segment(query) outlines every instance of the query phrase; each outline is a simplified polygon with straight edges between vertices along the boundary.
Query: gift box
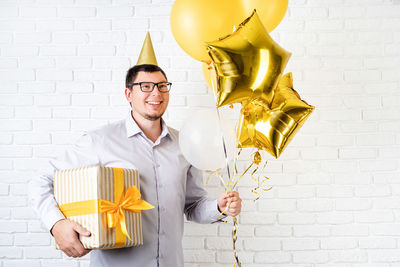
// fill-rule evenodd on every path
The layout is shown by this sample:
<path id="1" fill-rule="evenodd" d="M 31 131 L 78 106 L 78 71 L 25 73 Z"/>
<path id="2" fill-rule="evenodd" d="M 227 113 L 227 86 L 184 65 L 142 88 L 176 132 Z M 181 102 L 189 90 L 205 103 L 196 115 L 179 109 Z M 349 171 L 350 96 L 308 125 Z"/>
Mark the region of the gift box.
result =
<path id="1" fill-rule="evenodd" d="M 61 211 L 65 217 L 81 225 L 91 232 L 91 237 L 79 236 L 80 240 L 85 248 L 90 249 L 105 249 L 136 246 L 143 244 L 141 220 L 141 211 L 154 207 L 145 201 L 140 199 L 139 175 L 137 170 L 98 166 L 92 166 L 74 169 L 60 170 L 55 171 L 54 178 L 54 195 Z"/>

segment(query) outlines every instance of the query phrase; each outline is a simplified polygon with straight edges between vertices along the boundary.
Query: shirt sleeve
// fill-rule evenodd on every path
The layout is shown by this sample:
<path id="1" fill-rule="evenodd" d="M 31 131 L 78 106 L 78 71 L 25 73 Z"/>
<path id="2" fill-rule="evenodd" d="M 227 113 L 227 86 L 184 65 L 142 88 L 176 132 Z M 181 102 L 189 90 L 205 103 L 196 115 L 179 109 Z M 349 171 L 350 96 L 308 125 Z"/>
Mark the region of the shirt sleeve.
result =
<path id="1" fill-rule="evenodd" d="M 29 200 L 30 204 L 37 214 L 43 223 L 46 229 L 50 231 L 56 222 L 65 218 L 59 209 L 56 201 L 54 197 L 54 191 L 53 184 L 54 178 L 53 174 L 55 170 L 77 168 L 87 166 L 97 165 L 100 161 L 97 155 L 92 137 L 88 134 L 83 134 L 78 140 L 70 149 L 66 150 L 62 156 L 54 160 L 49 160 L 48 168 L 41 173 L 32 178 L 29 184 Z"/>
<path id="2" fill-rule="evenodd" d="M 196 222 L 201 223 L 212 223 L 217 222 L 226 217 L 226 216 L 222 214 L 220 215 L 218 208 L 217 200 L 211 200 L 207 198 L 207 193 L 202 184 L 203 180 L 203 173 L 198 169 L 192 166 L 191 166 L 187 173 L 186 195 L 185 198 L 185 213 L 187 220 Z"/>

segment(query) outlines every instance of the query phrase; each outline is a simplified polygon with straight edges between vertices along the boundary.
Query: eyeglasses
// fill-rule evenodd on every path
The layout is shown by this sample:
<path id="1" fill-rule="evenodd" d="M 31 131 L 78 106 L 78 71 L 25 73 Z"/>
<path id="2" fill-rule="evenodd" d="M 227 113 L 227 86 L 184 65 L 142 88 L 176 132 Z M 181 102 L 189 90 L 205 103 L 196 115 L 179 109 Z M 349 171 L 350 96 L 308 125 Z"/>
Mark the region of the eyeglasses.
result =
<path id="1" fill-rule="evenodd" d="M 157 83 L 151 82 L 140 82 L 138 83 L 130 83 L 127 85 L 131 88 L 135 85 L 139 85 L 142 92 L 152 92 L 154 89 L 156 85 L 159 91 L 160 92 L 165 93 L 170 91 L 172 83 L 168 82 L 161 82 Z"/>

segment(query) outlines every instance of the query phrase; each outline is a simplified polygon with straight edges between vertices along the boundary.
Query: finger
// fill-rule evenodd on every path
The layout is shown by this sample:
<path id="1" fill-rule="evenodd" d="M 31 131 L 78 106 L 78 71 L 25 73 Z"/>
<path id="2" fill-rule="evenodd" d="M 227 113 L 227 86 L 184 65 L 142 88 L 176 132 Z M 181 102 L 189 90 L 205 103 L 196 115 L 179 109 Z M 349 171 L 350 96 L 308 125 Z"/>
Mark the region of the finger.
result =
<path id="1" fill-rule="evenodd" d="M 86 236 L 87 236 L 87 237 L 91 235 L 91 233 L 85 228 L 78 224 L 74 224 L 74 225 L 73 229 L 81 235 Z"/>

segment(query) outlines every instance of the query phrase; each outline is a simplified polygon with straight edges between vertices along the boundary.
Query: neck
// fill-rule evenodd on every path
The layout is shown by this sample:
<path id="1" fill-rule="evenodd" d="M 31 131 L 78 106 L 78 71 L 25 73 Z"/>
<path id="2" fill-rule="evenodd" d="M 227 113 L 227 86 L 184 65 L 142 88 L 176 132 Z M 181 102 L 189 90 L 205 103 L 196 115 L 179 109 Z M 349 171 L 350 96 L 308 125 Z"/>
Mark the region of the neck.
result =
<path id="1" fill-rule="evenodd" d="M 154 143 L 161 134 L 162 130 L 161 123 L 161 119 L 154 120 L 149 120 L 137 115 L 132 110 L 131 115 L 132 117 L 148 139 L 150 139 Z"/>

